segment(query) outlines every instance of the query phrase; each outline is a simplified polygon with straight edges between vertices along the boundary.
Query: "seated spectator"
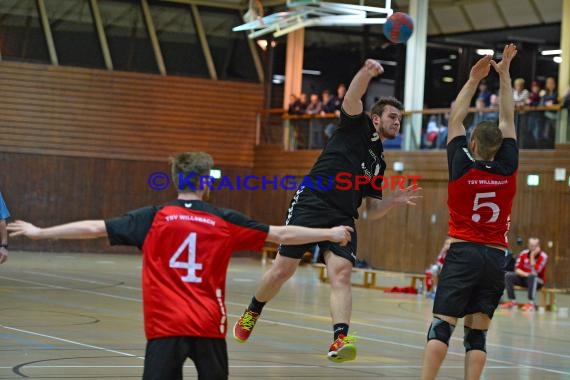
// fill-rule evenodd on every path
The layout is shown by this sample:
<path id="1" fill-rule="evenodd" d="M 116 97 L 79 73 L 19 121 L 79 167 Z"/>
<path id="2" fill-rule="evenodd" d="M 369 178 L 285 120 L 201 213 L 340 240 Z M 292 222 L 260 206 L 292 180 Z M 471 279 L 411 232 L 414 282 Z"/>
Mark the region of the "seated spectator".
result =
<path id="1" fill-rule="evenodd" d="M 426 295 L 427 298 L 435 298 L 435 294 L 437 289 L 437 281 L 438 277 L 441 272 L 443 266 L 451 243 L 451 238 L 447 238 L 444 243 L 438 255 L 434 264 L 426 271 L 426 275 L 431 278 L 431 286 L 428 285 L 428 292 Z"/>
<path id="2" fill-rule="evenodd" d="M 509 300 L 501 304 L 501 308 L 509 309 L 517 306 L 514 288 L 515 285 L 528 288 L 528 302 L 523 306 L 523 310 L 528 311 L 533 311 L 536 309 L 535 302 L 536 290 L 544 286 L 546 267 L 548 260 L 548 256 L 545 252 L 541 250 L 539 238 L 530 238 L 528 241 L 528 249 L 522 251 L 517 258 L 514 271 L 509 271 L 505 273 L 505 285 Z"/>

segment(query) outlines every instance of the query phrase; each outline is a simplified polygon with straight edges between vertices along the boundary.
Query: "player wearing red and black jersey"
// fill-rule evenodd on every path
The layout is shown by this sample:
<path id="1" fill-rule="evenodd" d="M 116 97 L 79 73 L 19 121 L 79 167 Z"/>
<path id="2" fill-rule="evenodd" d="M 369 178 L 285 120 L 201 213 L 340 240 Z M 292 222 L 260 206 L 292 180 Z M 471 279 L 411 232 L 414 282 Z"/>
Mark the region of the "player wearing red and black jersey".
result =
<path id="1" fill-rule="evenodd" d="M 526 311 L 534 311 L 536 307 L 535 301 L 536 291 L 544 286 L 546 279 L 546 267 L 548 260 L 548 254 L 542 250 L 540 246 L 540 239 L 531 236 L 528 241 L 528 249 L 523 250 L 516 259 L 516 263 L 513 271 L 508 271 L 505 275 L 505 285 L 509 300 L 501 305 L 502 308 L 514 308 L 518 306 L 515 295 L 514 286 L 521 286 L 527 288 L 528 302 L 521 308 Z"/>
<path id="2" fill-rule="evenodd" d="M 464 346 L 466 350 L 465 379 L 479 379 L 486 360 L 486 334 L 504 289 L 504 270 L 511 209 L 516 190 L 516 179 L 518 164 L 518 151 L 514 121 L 514 106 L 509 69 L 511 61 L 516 54 L 516 47 L 512 44 L 505 46 L 501 62 L 497 64 L 490 55 L 482 58 L 472 67 L 469 79 L 460 92 L 452 108 L 449 121 L 447 154 L 449 170 L 448 205 L 450 216 L 448 233 L 452 240 L 440 276 L 433 309 L 434 318 L 428 331 L 422 374 L 422 380 L 434 379 L 445 357 L 450 339 L 458 319 L 464 317 Z M 500 92 L 499 125 L 489 121 L 480 122 L 473 131 L 468 143 L 463 122 L 468 112 L 469 105 L 480 81 L 488 75 L 492 65 L 500 77 Z"/>
<path id="3" fill-rule="evenodd" d="M 299 244 L 327 240 L 343 245 L 350 241 L 351 227 L 340 227 L 315 229 L 293 226 L 270 226 L 259 223 L 235 211 L 217 208 L 201 200 L 210 189 L 199 190 L 199 177 L 209 175 L 213 160 L 207 153 L 180 154 L 172 162 L 172 181 L 179 187 L 179 172 L 186 178 L 193 178 L 179 189 L 178 199 L 165 205 L 142 208 L 113 219 L 81 221 L 47 228 L 40 228 L 19 220 L 7 226 L 12 236 L 22 235 L 35 239 L 58 238 L 75 239 L 107 236 L 111 244 L 130 245 L 138 247 L 143 253 L 142 283 L 145 333 L 147 338 L 143 379 L 181 380 L 184 362 L 188 358 L 193 360 L 200 380 L 228 379 L 228 362 L 225 338 L 226 334 L 225 283 L 230 256 L 234 251 L 247 250 L 259 251 L 266 240 L 281 244 Z"/>

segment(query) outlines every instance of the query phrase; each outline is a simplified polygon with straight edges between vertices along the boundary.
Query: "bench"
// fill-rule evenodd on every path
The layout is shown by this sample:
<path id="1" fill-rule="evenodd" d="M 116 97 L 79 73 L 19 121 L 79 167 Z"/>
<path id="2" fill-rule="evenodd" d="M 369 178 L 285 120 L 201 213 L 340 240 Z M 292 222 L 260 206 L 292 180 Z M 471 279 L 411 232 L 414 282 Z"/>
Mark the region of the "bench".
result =
<path id="1" fill-rule="evenodd" d="M 351 272 L 362 273 L 362 283 L 353 283 L 352 286 L 384 290 L 391 289 L 391 287 L 380 286 L 376 283 L 379 276 L 386 277 L 390 277 L 403 278 L 401 277 L 409 278 L 410 282 L 410 287 L 417 289 L 419 280 L 422 289 L 426 289 L 426 275 L 422 274 L 395 272 L 380 270 L 369 268 L 353 268 Z M 326 267 L 324 264 L 319 263 L 312 266 L 319 271 L 319 278 L 321 282 L 328 282 L 328 277 Z"/>
<path id="2" fill-rule="evenodd" d="M 548 288 L 543 286 L 542 288 L 537 290 L 538 293 L 540 293 L 540 301 L 538 305 L 540 307 L 544 307 L 545 310 L 549 311 L 553 311 L 556 304 L 556 294 L 564 293 L 568 291 L 564 289 Z M 514 290 L 522 290 L 527 291 L 527 288 L 518 286 L 514 286 Z"/>
<path id="3" fill-rule="evenodd" d="M 261 251 L 262 253 L 262 257 L 261 261 L 264 266 L 267 262 L 268 257 L 272 260 L 276 257 L 277 251 L 277 247 L 273 246 L 264 246 Z"/>

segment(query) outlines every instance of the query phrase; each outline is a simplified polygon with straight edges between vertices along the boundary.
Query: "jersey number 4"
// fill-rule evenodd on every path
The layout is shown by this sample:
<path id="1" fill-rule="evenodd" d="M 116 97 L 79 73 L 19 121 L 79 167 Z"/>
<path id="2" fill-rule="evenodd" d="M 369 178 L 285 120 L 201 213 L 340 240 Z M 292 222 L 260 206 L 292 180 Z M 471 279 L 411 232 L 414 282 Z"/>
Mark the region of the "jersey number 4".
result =
<path id="1" fill-rule="evenodd" d="M 484 193 L 476 193 L 473 206 L 473 211 L 476 211 L 482 208 L 486 207 L 491 209 L 493 213 L 490 219 L 486 223 L 492 223 L 497 221 L 500 213 L 500 209 L 498 205 L 492 202 L 487 202 L 479 203 L 480 200 L 486 198 L 492 198 L 496 197 L 496 192 L 488 192 Z M 473 213 L 471 219 L 476 223 L 481 220 L 481 215 L 477 213 Z"/>
<path id="2" fill-rule="evenodd" d="M 196 262 L 196 245 L 197 233 L 191 232 L 170 259 L 169 266 L 172 268 L 183 268 L 187 270 L 187 275 L 180 277 L 184 282 L 198 283 L 202 283 L 202 278 L 196 275 L 196 271 L 202 269 L 202 264 Z M 185 251 L 187 251 L 187 261 L 178 261 Z"/>

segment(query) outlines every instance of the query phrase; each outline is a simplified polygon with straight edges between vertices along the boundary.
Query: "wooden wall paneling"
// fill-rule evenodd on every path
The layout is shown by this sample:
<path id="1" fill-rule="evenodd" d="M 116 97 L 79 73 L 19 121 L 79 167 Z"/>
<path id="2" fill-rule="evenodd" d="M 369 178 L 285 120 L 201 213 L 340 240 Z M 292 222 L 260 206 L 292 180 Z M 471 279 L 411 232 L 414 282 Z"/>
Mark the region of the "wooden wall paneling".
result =
<path id="1" fill-rule="evenodd" d="M 377 268 L 413 272 L 422 271 L 435 260 L 447 233 L 448 214 L 447 205 L 447 185 L 448 175 L 445 151 L 425 151 L 411 152 L 387 151 L 385 155 L 388 166 L 387 175 L 394 174 L 390 169 L 395 161 L 402 161 L 405 165 L 404 174 L 420 174 L 424 177 L 419 182 L 425 197 L 418 202 L 418 206 L 393 210 L 383 219 L 373 222 L 361 219 L 357 224 L 359 236 L 358 247 L 358 256 Z M 513 205 L 511 231 L 509 235 L 511 249 L 517 253 L 526 246 L 526 240 L 532 235 L 537 235 L 542 241 L 543 248 L 551 255 L 548 274 L 558 287 L 570 287 L 570 232 L 570 194 L 569 181 L 553 182 L 554 167 L 564 167 L 570 172 L 570 149 L 563 147 L 552 151 L 521 151 L 517 185 L 518 191 Z M 255 150 L 254 173 L 307 174 L 320 152 L 316 151 L 276 152 L 274 147 L 259 146 Z M 252 204 L 254 216 L 260 214 L 273 223 L 282 223 L 282 215 L 291 198 L 284 193 L 275 193 L 272 202 L 276 205 L 270 208 L 261 202 L 262 197 L 257 197 Z M 529 173 L 541 174 L 540 187 L 530 188 L 526 185 L 526 178 Z M 516 236 L 521 236 L 524 240 L 523 246 L 516 246 Z M 435 214 L 436 222 L 432 223 L 431 217 Z M 548 241 L 553 241 L 553 246 L 548 248 Z M 281 207 L 276 206 L 281 202 Z"/>
<path id="2" fill-rule="evenodd" d="M 43 226 L 64 223 L 82 219 L 103 219 L 120 215 L 126 212 L 140 207 L 167 202 L 176 198 L 176 190 L 173 184 L 164 190 L 152 190 L 147 183 L 150 174 L 157 171 L 169 173 L 169 162 L 124 160 L 7 153 L 0 153 L 0 187 L 12 215 L 12 220 L 21 219 Z M 46 251 L 89 251 L 96 252 L 117 251 L 137 251 L 123 248 L 111 249 L 105 239 L 78 241 L 55 240 L 38 242 L 22 239 L 12 239 L 10 245 L 15 249 L 30 249 Z M 251 192 L 243 190 L 230 190 L 226 188 L 219 190 L 213 190 L 211 200 L 216 206 L 233 208 L 248 215 L 251 211 Z M 251 168 L 222 166 L 223 173 L 231 178 L 239 174 L 243 176 L 251 173 Z"/>
<path id="3" fill-rule="evenodd" d="M 257 109 L 262 105 L 263 90 L 260 84 L 242 83 L 178 77 L 162 77 L 155 75 L 107 71 L 4 62 L 0 62 L 0 88 L 5 99 L 0 106 L 0 151 L 95 157 L 112 157 L 126 159 L 159 161 L 175 152 L 191 150 L 208 150 L 217 162 L 244 167 L 253 166 L 253 148 L 255 141 L 255 118 Z"/>

